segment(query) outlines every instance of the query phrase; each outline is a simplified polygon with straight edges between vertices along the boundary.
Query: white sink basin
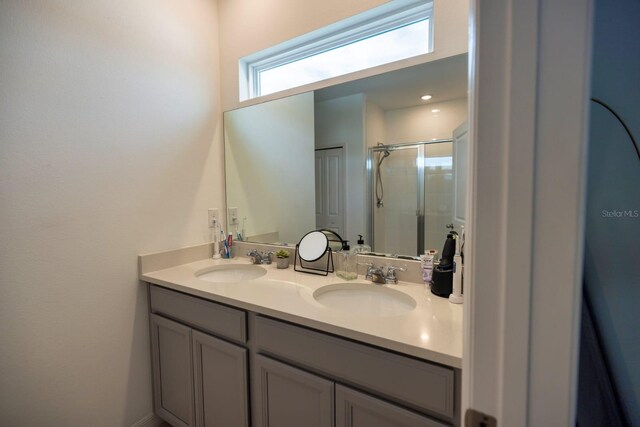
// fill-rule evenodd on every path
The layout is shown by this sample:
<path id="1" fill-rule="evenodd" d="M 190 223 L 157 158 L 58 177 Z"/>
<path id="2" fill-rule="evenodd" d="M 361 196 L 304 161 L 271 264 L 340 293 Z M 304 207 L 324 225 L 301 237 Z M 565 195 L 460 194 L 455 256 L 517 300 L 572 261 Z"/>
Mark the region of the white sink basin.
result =
<path id="1" fill-rule="evenodd" d="M 367 315 L 387 317 L 405 314 L 415 309 L 417 303 L 412 297 L 402 292 L 386 287 L 365 283 L 341 283 L 324 286 L 316 290 L 313 294 L 313 298 L 319 303 L 329 309 L 339 311 L 349 315 L 360 316 Z"/>
<path id="2" fill-rule="evenodd" d="M 196 273 L 196 277 L 201 280 L 217 283 L 232 283 L 246 281 L 256 279 L 265 275 L 267 272 L 265 268 L 255 265 L 221 265 L 219 266 L 211 267 Z"/>

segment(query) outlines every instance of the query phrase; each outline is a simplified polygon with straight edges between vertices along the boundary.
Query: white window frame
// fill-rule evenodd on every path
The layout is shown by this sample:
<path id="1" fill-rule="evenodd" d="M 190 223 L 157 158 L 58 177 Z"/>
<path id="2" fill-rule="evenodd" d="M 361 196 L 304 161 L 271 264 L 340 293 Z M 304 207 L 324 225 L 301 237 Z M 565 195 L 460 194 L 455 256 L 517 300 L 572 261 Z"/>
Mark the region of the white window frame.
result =
<path id="1" fill-rule="evenodd" d="M 261 96 L 260 83 L 260 72 L 346 45 L 426 19 L 429 20 L 429 39 L 428 53 L 433 52 L 433 1 L 417 0 L 397 0 L 346 19 L 272 47 L 244 57 L 239 60 L 240 82 L 240 101 L 255 98 Z"/>

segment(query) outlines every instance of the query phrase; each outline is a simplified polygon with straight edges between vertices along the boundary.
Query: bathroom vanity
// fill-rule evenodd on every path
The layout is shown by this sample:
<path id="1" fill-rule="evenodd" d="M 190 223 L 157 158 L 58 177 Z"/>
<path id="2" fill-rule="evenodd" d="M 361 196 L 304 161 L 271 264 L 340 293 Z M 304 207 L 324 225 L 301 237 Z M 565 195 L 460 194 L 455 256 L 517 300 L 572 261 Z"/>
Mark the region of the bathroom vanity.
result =
<path id="1" fill-rule="evenodd" d="M 154 405 L 156 414 L 175 426 L 429 426 L 460 425 L 460 383 L 462 347 L 462 308 L 432 295 L 420 284 L 400 282 L 396 285 L 374 285 L 363 281 L 345 282 L 332 275 L 324 277 L 277 269 L 275 265 L 252 266 L 246 257 L 230 260 L 203 259 L 178 265 L 176 261 L 166 264 L 167 255 L 140 257 L 141 280 L 148 282 L 153 370 Z"/>

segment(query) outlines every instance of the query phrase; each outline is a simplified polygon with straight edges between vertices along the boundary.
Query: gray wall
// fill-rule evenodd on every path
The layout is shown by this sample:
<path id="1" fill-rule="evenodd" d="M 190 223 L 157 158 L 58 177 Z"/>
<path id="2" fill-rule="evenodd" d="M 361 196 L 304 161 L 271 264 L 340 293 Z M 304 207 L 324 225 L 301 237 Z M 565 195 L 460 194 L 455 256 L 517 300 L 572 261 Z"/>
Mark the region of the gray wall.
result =
<path id="1" fill-rule="evenodd" d="M 596 321 L 602 333 L 607 356 L 612 363 L 614 380 L 635 426 L 640 424 L 640 350 L 638 305 L 640 301 L 640 217 L 633 217 L 635 212 L 640 216 L 640 163 L 624 131 L 612 115 L 603 108 L 592 103 L 589 154 L 585 263 L 585 282 L 593 303 Z M 632 0 L 597 1 L 594 15 L 595 20 L 592 85 L 592 96 L 609 104 L 624 118 L 636 138 L 640 139 L 640 26 L 640 2 Z M 630 216 L 616 217 L 609 211 L 632 211 Z"/>
<path id="2" fill-rule="evenodd" d="M 137 254 L 163 250 L 210 241 L 206 208 L 223 206 L 222 148 L 218 74 L 217 11 L 213 0 L 43 1 L 2 0 L 0 10 L 0 426 L 129 426 L 152 412 L 147 296 L 137 277 Z"/>

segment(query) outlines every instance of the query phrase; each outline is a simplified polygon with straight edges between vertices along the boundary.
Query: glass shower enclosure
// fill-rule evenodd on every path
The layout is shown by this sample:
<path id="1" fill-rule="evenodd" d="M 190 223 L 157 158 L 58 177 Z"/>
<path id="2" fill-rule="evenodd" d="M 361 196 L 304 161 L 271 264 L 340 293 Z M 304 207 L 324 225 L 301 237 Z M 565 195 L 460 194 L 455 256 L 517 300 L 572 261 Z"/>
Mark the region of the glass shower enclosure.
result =
<path id="1" fill-rule="evenodd" d="M 452 222 L 454 185 L 453 166 L 453 144 L 451 138 L 424 142 L 376 146 L 368 148 L 367 170 L 369 193 L 369 233 L 372 250 L 378 253 L 415 256 L 422 254 L 427 249 L 437 249 L 440 253 L 447 234 L 446 225 Z"/>

